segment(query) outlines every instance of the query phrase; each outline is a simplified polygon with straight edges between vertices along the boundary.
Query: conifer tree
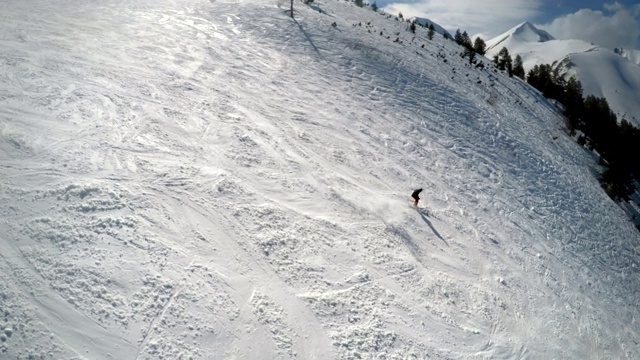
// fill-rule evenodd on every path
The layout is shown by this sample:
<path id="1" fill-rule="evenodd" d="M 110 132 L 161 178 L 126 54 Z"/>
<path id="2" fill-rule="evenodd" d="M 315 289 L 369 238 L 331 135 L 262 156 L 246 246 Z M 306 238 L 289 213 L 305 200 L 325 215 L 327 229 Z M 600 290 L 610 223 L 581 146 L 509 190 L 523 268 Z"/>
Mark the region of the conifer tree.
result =
<path id="1" fill-rule="evenodd" d="M 462 36 L 461 34 L 462 42 L 460 45 L 461 45 L 468 49 L 472 50 L 473 48 L 470 38 L 465 30 L 464 32 L 463 30 Z"/>
<path id="2" fill-rule="evenodd" d="M 477 37 L 474 42 L 473 48 L 475 52 L 481 55 L 484 55 L 486 52 L 486 43 L 479 37 Z"/>
<path id="3" fill-rule="evenodd" d="M 476 54 L 476 52 L 470 47 L 465 47 L 463 54 L 463 56 L 468 56 L 469 60 L 469 64 L 472 64 L 475 58 Z"/>
<path id="4" fill-rule="evenodd" d="M 570 132 L 573 132 L 581 127 L 580 119 L 582 111 L 583 100 L 582 85 L 574 76 L 572 76 L 567 82 L 564 91 L 564 97 L 561 101 L 565 107 L 565 115 L 567 118 L 568 127 Z"/>
<path id="5" fill-rule="evenodd" d="M 497 57 L 497 65 L 499 70 L 507 70 L 510 72 L 513 70 L 509 69 L 508 70 L 508 65 L 510 69 L 511 67 L 511 63 L 512 61 L 509 53 L 507 48 L 505 47 L 504 47 L 498 52 Z M 495 61 L 496 57 L 494 57 Z"/>
<path id="6" fill-rule="evenodd" d="M 462 45 L 463 44 L 463 40 L 462 33 L 461 34 L 460 29 L 457 29 L 455 34 L 454 36 L 454 40 L 458 45 Z"/>
<path id="7" fill-rule="evenodd" d="M 524 79 L 525 75 L 525 72 L 523 66 L 522 59 L 520 55 L 516 55 L 516 56 L 513 62 L 513 75 L 514 75 L 522 79 Z"/>
<path id="8" fill-rule="evenodd" d="M 377 12 L 378 8 L 378 6 L 376 2 L 374 1 L 371 5 L 371 7 L 372 11 Z"/>
<path id="9" fill-rule="evenodd" d="M 508 55 L 505 60 L 505 66 L 509 77 L 512 77 L 513 75 L 513 66 L 512 59 L 510 55 Z"/>
<path id="10" fill-rule="evenodd" d="M 435 33 L 435 29 L 433 25 L 434 24 L 429 24 L 428 29 L 427 36 L 429 40 L 432 40 Z"/>

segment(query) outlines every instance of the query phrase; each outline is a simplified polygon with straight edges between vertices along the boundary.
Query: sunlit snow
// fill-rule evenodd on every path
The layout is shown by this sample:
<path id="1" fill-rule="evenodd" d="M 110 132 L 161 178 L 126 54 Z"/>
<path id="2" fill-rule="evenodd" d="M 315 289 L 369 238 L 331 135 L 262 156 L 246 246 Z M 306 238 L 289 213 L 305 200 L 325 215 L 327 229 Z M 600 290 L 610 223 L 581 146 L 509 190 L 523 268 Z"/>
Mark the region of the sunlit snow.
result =
<path id="1" fill-rule="evenodd" d="M 0 2 L 0 325 L 0 358 L 17 359 L 640 359 L 638 232 L 598 185 L 596 161 L 567 135 L 557 109 L 521 80 L 504 76 L 489 65 L 478 69 L 459 56 L 461 48 L 438 35 L 430 42 L 423 27 L 411 34 L 404 23 L 345 1 L 316 1 L 310 7 L 295 1 L 295 20 L 287 15 L 288 1 L 127 0 L 123 1 L 29 0 Z M 421 209 L 411 206 L 411 191 L 423 187 Z"/>

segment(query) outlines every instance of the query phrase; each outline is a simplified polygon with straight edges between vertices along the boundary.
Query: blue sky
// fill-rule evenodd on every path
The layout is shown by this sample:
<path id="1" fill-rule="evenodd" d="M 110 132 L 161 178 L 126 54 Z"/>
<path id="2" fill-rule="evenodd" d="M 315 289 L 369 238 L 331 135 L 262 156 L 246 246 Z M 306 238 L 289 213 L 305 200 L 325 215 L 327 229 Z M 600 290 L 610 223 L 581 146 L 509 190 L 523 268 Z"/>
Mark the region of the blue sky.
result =
<path id="1" fill-rule="evenodd" d="M 575 0 L 403 0 L 376 0 L 379 7 L 390 13 L 402 12 L 405 17 L 418 16 L 428 18 L 451 31 L 458 29 L 466 30 L 471 36 L 479 36 L 487 40 L 504 32 L 524 21 L 528 21 L 545 30 L 558 39 L 581 39 L 607 48 L 622 47 L 629 49 L 640 49 L 640 3 L 636 0 L 613 1 Z"/>

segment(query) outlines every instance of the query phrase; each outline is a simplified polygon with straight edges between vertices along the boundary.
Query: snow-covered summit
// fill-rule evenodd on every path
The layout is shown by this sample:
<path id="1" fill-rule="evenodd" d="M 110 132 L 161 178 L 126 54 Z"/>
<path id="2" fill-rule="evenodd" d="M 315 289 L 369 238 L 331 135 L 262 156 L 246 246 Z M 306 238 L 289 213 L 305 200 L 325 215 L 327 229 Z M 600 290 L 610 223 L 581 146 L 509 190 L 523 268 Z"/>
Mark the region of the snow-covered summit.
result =
<path id="1" fill-rule="evenodd" d="M 546 31 L 538 29 L 532 24 L 527 21 L 525 21 L 502 34 L 487 41 L 486 40 L 487 50 L 488 51 L 497 47 L 499 49 L 506 46 L 508 49 L 514 45 L 512 44 L 539 42 L 544 42 L 554 40 L 556 39 Z"/>

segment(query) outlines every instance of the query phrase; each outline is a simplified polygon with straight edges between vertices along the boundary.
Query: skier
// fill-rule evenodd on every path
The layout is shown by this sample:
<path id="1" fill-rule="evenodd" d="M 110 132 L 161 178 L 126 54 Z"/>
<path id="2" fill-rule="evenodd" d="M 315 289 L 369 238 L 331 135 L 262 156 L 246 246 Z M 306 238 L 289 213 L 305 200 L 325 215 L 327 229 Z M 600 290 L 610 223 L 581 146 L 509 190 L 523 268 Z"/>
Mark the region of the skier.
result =
<path id="1" fill-rule="evenodd" d="M 419 196 L 419 194 L 422 190 L 422 188 L 421 188 L 414 190 L 411 196 L 414 200 L 414 206 L 418 207 L 418 203 L 420 199 Z"/>

